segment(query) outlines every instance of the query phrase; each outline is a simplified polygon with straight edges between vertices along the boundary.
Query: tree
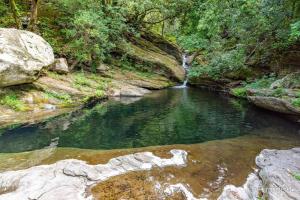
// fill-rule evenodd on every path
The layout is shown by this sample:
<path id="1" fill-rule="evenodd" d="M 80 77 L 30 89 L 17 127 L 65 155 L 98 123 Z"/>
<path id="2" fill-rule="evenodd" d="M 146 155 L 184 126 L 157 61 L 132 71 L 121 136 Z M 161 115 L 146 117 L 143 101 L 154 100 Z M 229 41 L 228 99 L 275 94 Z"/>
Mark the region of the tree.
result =
<path id="1" fill-rule="evenodd" d="M 249 1 L 241 0 L 229 1 L 207 0 L 201 1 L 194 1 L 192 8 L 181 20 L 177 35 L 179 44 L 191 52 L 201 52 L 206 60 L 205 64 L 198 65 L 192 72 L 193 75 L 198 76 L 202 74 L 217 76 L 223 75 L 229 72 L 241 70 L 253 65 L 266 65 L 275 59 L 279 57 L 281 51 L 291 45 L 290 35 L 291 31 L 290 26 L 292 25 L 294 36 L 298 35 L 296 22 L 299 17 L 296 11 L 299 5 L 297 0 L 253 0 Z"/>
<path id="2" fill-rule="evenodd" d="M 15 0 L 9 0 L 10 7 L 13 15 L 13 17 L 15 21 L 16 28 L 21 29 L 22 29 L 22 24 L 20 19 L 20 15 L 16 4 Z"/>
<path id="3" fill-rule="evenodd" d="M 31 13 L 29 25 L 29 30 L 32 31 L 36 31 L 37 27 L 38 15 L 38 5 L 40 0 L 31 0 Z"/>

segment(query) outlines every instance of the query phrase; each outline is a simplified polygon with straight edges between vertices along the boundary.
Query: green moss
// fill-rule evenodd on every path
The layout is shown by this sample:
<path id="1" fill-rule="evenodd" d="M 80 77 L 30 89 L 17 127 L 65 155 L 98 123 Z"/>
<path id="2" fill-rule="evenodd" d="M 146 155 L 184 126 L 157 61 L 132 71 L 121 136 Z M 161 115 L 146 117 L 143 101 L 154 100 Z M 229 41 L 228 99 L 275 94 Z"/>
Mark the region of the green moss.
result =
<path id="1" fill-rule="evenodd" d="M 56 73 L 48 71 L 46 72 L 48 76 L 54 79 L 59 79 L 63 76 Z"/>
<path id="2" fill-rule="evenodd" d="M 105 96 L 105 92 L 102 90 L 96 90 L 95 95 L 96 97 L 101 98 L 99 97 L 104 97 Z"/>
<path id="3" fill-rule="evenodd" d="M 294 173 L 292 174 L 295 179 L 299 181 L 300 181 L 300 174 L 298 173 Z"/>
<path id="4" fill-rule="evenodd" d="M 237 97 L 239 97 L 246 98 L 247 96 L 247 89 L 244 87 L 238 87 L 240 88 L 235 88 L 231 90 L 233 95 Z"/>
<path id="5" fill-rule="evenodd" d="M 297 98 L 292 101 L 292 105 L 296 107 L 300 107 L 300 98 Z"/>
<path id="6" fill-rule="evenodd" d="M 26 111 L 27 109 L 23 102 L 19 99 L 19 95 L 13 91 L 11 91 L 9 92 L 4 95 L 0 97 L 0 103 L 3 105 L 5 105 L 17 111 Z"/>
<path id="7" fill-rule="evenodd" d="M 272 92 L 272 96 L 277 97 L 281 97 L 285 95 L 286 93 L 284 89 L 282 88 L 278 88 L 276 89 Z"/>
<path id="8" fill-rule="evenodd" d="M 75 85 L 80 86 L 86 86 L 90 87 L 92 85 L 90 81 L 87 77 L 85 77 L 84 73 L 77 73 L 75 76 Z"/>
<path id="9" fill-rule="evenodd" d="M 276 81 L 276 77 L 272 74 L 268 76 L 263 76 L 262 78 L 258 79 L 257 78 L 254 82 L 248 83 L 246 83 L 246 86 L 247 88 L 256 89 L 269 88 L 274 81 Z"/>
<path id="10" fill-rule="evenodd" d="M 57 93 L 49 91 L 46 91 L 44 95 L 46 96 L 44 97 L 48 99 L 53 98 L 58 99 L 62 101 L 67 104 L 69 104 L 73 103 L 72 99 L 70 95 L 65 93 Z"/>

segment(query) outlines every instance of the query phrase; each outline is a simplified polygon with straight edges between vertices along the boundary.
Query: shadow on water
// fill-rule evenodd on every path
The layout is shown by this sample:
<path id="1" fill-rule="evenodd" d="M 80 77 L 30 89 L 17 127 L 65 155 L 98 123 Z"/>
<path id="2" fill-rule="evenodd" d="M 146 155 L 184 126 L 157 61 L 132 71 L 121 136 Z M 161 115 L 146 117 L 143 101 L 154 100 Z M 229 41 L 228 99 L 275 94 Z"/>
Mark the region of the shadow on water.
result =
<path id="1" fill-rule="evenodd" d="M 88 108 L 56 118 L 40 124 L 8 130 L 4 129 L 0 131 L 4 133 L 0 137 L 0 152 L 4 153 L 11 152 L 21 152 L 39 149 L 49 145 L 53 138 L 59 138 L 58 147 L 72 147 L 88 149 L 109 149 L 130 148 L 161 145 L 176 144 L 191 144 L 220 139 L 231 138 L 249 134 L 261 134 L 261 137 L 272 137 L 271 131 L 275 129 L 283 134 L 297 134 L 300 127 L 273 114 L 256 108 L 243 101 L 230 98 L 224 95 L 202 90 L 190 88 L 184 89 L 170 89 L 155 92 L 141 99 L 131 99 L 113 100 Z M 258 130 L 270 128 L 270 134 L 263 133 Z"/>

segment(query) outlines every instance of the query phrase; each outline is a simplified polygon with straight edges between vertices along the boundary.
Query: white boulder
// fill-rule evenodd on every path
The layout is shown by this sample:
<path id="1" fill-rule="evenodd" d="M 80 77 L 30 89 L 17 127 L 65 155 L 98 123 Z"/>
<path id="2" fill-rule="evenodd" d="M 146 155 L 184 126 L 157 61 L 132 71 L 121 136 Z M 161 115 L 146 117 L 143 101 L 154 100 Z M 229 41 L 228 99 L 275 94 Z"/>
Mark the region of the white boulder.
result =
<path id="1" fill-rule="evenodd" d="M 10 86 L 19 84 L 30 83 L 37 79 L 40 71 L 44 67 L 51 65 L 54 61 L 54 54 L 52 49 L 50 45 L 41 37 L 31 32 L 21 30 L 6 28 L 0 28 L 0 87 Z"/>

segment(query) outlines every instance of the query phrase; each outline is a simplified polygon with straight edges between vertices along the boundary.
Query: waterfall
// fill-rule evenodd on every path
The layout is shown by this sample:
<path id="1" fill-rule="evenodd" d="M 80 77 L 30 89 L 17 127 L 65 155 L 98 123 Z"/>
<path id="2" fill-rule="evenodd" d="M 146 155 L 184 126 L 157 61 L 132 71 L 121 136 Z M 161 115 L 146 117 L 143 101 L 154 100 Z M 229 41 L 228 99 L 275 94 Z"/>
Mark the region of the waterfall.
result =
<path id="1" fill-rule="evenodd" d="M 188 79 L 188 74 L 187 76 L 189 69 L 188 60 L 188 56 L 185 52 L 182 56 L 182 66 L 185 72 L 185 79 L 182 85 L 178 86 L 175 86 L 175 88 L 185 88 L 187 87 Z"/>

